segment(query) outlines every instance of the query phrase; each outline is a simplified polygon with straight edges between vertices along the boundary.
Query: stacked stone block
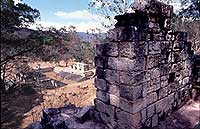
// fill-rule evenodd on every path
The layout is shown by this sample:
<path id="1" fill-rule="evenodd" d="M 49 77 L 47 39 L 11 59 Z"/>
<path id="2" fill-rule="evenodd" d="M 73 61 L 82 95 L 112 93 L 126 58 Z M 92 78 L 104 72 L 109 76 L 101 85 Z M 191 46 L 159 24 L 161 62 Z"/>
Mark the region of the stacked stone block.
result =
<path id="1" fill-rule="evenodd" d="M 198 53 L 194 55 L 193 58 L 194 62 L 193 60 L 193 69 L 192 73 L 193 77 L 194 88 L 198 90 L 197 92 L 200 92 L 199 89 L 200 91 L 200 53 Z"/>
<path id="2" fill-rule="evenodd" d="M 191 57 L 192 53 L 191 48 L 191 43 L 187 41 L 187 34 L 184 32 L 176 32 L 170 31 L 170 26 L 169 22 L 173 11 L 171 6 L 166 5 L 159 2 L 152 1 L 146 9 L 142 10 L 136 10 L 135 13 L 116 16 L 117 22 L 114 29 L 110 30 L 108 33 L 110 42 L 96 45 L 96 59 L 95 57 L 96 71 L 95 86 L 97 89 L 95 103 L 95 117 L 103 122 L 111 129 L 138 129 L 144 127 L 154 127 L 162 120 L 187 101 L 190 95 L 192 85 L 191 80 Z"/>

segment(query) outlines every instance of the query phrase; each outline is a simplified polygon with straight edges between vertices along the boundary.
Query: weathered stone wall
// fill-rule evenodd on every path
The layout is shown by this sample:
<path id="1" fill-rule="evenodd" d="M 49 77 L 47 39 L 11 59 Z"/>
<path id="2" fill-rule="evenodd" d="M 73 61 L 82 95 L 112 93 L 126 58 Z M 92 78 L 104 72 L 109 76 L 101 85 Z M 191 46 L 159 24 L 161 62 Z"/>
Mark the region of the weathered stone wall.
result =
<path id="1" fill-rule="evenodd" d="M 148 7 L 141 11 L 136 11 L 135 13 L 116 16 L 117 22 L 114 29 L 109 31 L 109 43 L 101 44 L 97 44 L 96 49 L 96 57 L 95 61 L 96 67 L 96 72 L 97 76 L 95 80 L 95 85 L 97 89 L 95 103 L 95 115 L 96 119 L 101 120 L 111 129 L 138 129 L 144 127 L 153 127 L 157 125 L 159 121 L 163 120 L 168 115 L 169 115 L 187 101 L 190 95 L 192 84 L 191 68 L 192 63 L 191 60 L 192 54 L 191 47 L 191 43 L 187 41 L 187 34 L 183 32 L 176 32 L 170 31 L 171 27 L 170 23 L 172 12 L 172 7 L 158 2 L 152 1 Z"/>
<path id="2" fill-rule="evenodd" d="M 200 90 L 200 53 L 196 54 L 193 56 L 193 73 L 192 71 L 193 78 L 194 88 L 197 88 L 195 89 Z"/>

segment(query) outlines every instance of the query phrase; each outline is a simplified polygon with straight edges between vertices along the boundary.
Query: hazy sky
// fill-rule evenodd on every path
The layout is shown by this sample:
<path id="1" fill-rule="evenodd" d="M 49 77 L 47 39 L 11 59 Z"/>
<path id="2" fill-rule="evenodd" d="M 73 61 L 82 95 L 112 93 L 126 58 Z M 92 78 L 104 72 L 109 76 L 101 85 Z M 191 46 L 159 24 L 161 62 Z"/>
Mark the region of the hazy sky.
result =
<path id="1" fill-rule="evenodd" d="M 23 0 L 24 3 L 26 3 L 34 8 L 38 9 L 40 11 L 41 15 L 41 20 L 38 20 L 37 23 L 40 24 L 45 27 L 53 26 L 57 28 L 59 28 L 65 26 L 73 25 L 76 26 L 77 30 L 77 31 L 84 32 L 92 28 L 93 29 L 97 27 L 100 28 L 102 27 L 98 21 L 99 16 L 92 14 L 88 9 L 88 3 L 92 0 Z M 180 5 L 179 2 L 176 6 L 176 8 Z M 20 1 L 18 0 L 14 0 L 15 2 Z M 36 26 L 32 26 L 33 29 Z M 175 0 L 173 1 L 177 1 L 179 0 Z"/>

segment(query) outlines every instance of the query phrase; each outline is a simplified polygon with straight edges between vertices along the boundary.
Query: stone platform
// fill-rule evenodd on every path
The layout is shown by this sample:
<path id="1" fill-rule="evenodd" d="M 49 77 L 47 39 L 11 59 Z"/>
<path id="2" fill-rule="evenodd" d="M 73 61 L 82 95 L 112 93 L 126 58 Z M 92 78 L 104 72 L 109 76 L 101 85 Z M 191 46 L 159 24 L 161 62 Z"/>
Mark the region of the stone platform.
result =
<path id="1" fill-rule="evenodd" d="M 84 108 L 80 108 L 73 106 L 70 106 L 61 108 L 54 109 L 45 109 L 43 113 L 42 121 L 33 123 L 26 128 L 27 129 L 110 129 L 107 127 L 102 123 L 97 122 L 93 119 L 94 115 L 92 112 L 94 111 L 94 108 L 89 106 L 83 107 Z M 144 129 L 199 129 L 200 123 L 200 96 L 198 96 L 198 97 L 195 101 L 191 99 L 181 108 L 168 117 L 157 126 L 153 128 L 149 127 L 150 128 L 141 128 Z M 79 119 L 82 118 L 84 119 Z"/>

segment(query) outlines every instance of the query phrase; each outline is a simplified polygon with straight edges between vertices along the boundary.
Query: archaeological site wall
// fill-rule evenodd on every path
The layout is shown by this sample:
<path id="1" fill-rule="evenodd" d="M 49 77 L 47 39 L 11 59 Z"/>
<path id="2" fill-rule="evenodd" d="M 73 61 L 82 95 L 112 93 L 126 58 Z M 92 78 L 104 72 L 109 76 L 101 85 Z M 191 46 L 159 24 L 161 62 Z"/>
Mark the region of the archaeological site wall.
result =
<path id="1" fill-rule="evenodd" d="M 157 125 L 174 111 L 181 107 L 190 97 L 192 86 L 192 58 L 193 52 L 191 49 L 191 43 L 187 41 L 187 33 L 183 32 L 176 32 L 172 31 L 171 21 L 173 10 L 172 6 L 166 5 L 162 3 L 154 1 L 153 1 L 143 10 L 136 10 L 135 13 L 131 13 L 117 16 L 115 18 L 117 21 L 115 28 L 109 31 L 109 43 L 97 44 L 96 49 L 96 56 L 95 60 L 97 77 L 95 79 L 95 86 L 97 89 L 95 103 L 95 118 L 105 123 L 110 129 L 138 129 L 144 127 L 153 127 Z"/>
<path id="2" fill-rule="evenodd" d="M 193 78 L 192 76 L 193 80 L 192 78 L 193 82 L 193 88 L 196 89 L 198 94 L 200 94 L 200 90 L 199 92 L 200 88 L 200 53 L 196 53 L 198 54 L 194 54 L 193 57 L 193 63 L 192 70 L 192 74 Z"/>

